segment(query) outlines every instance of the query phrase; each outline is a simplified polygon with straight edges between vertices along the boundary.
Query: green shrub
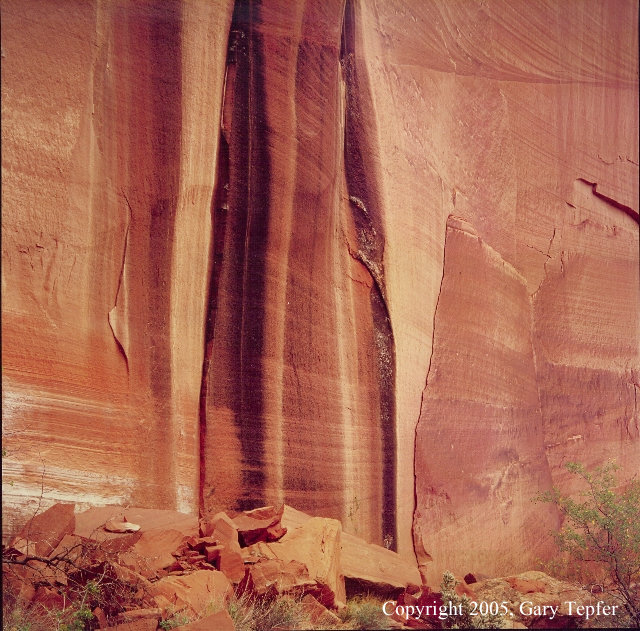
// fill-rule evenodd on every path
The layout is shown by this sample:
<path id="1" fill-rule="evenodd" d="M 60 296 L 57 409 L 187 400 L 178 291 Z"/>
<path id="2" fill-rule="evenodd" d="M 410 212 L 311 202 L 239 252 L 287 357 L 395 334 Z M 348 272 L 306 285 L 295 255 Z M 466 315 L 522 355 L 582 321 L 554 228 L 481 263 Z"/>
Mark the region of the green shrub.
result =
<path id="1" fill-rule="evenodd" d="M 371 629 L 391 629 L 389 619 L 383 612 L 383 602 L 374 598 L 366 598 L 362 597 L 353 599 L 348 601 L 346 606 L 340 614 L 340 618 L 346 626 L 346 628 L 362 630 Z"/>
<path id="2" fill-rule="evenodd" d="M 270 631 L 278 627 L 305 629 L 312 629 L 313 627 L 308 616 L 299 600 L 290 596 L 284 596 L 277 598 L 258 598 L 245 592 L 242 596 L 233 598 L 229 601 L 227 609 L 234 623 L 236 631 Z"/>
<path id="3" fill-rule="evenodd" d="M 555 503 L 566 520 L 560 531 L 553 534 L 560 551 L 569 555 L 571 559 L 581 564 L 598 564 L 605 572 L 605 590 L 617 596 L 635 626 L 640 628 L 640 600 L 638 588 L 640 577 L 640 482 L 634 481 L 621 493 L 613 492 L 617 485 L 613 472 L 620 468 L 611 462 L 588 473 L 581 463 L 571 462 L 566 465 L 569 472 L 580 477 L 587 488 L 579 494 L 585 501 L 578 502 L 562 494 L 558 489 L 536 496 L 538 501 Z"/>

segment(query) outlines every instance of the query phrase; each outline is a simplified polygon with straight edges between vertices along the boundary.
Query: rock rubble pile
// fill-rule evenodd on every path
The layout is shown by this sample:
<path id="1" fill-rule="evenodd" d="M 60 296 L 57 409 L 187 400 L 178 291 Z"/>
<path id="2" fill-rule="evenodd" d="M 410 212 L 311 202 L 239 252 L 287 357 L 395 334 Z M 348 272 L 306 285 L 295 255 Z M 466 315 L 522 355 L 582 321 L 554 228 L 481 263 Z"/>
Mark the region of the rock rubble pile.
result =
<path id="1" fill-rule="evenodd" d="M 407 587 L 420 582 L 419 571 L 393 552 L 343 532 L 339 520 L 309 516 L 288 506 L 261 508 L 231 516 L 223 512 L 201 519 L 173 511 L 116 507 L 94 508 L 75 516 L 73 505 L 58 504 L 31 519 L 3 551 L 5 585 L 24 606 L 38 603 L 48 608 L 64 609 L 79 591 L 92 592 L 87 586 L 91 581 L 101 597 L 92 600 L 100 603 L 91 610 L 100 627 L 126 631 L 155 631 L 164 620 L 181 613 L 198 621 L 179 627 L 186 629 L 234 629 L 225 607 L 230 598 L 246 596 L 262 599 L 291 595 L 299 598 L 314 624 L 329 625 L 341 622 L 335 613 L 345 607 L 347 595 L 366 592 L 398 599 Z"/>

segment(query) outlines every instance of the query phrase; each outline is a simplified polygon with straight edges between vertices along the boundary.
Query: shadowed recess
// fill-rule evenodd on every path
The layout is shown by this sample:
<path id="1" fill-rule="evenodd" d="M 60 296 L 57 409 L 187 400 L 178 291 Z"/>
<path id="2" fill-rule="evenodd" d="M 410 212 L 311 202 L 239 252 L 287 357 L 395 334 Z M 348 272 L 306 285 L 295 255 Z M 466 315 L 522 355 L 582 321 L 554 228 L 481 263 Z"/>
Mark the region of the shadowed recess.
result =
<path id="1" fill-rule="evenodd" d="M 363 263 L 374 280 L 370 295 L 373 320 L 376 357 L 380 388 L 380 415 L 383 456 L 383 468 L 382 475 L 383 495 L 382 536 L 391 542 L 391 549 L 396 550 L 397 529 L 396 518 L 396 440 L 395 417 L 395 347 L 392 328 L 386 301 L 385 281 L 383 268 L 384 236 L 380 198 L 377 188 L 377 167 L 369 138 L 375 138 L 375 122 L 366 113 L 372 111 L 370 89 L 366 72 L 360 72 L 355 55 L 355 6 L 352 0 L 346 1 L 341 47 L 341 60 L 346 84 L 345 159 L 346 180 L 358 242 L 358 252 L 352 255 Z"/>

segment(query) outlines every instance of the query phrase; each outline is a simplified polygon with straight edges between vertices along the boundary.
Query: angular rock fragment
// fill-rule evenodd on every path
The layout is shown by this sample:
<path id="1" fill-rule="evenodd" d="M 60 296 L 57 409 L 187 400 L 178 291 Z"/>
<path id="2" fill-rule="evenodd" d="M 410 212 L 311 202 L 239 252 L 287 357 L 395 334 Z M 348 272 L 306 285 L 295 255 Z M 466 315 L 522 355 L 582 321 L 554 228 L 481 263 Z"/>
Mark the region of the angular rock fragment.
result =
<path id="1" fill-rule="evenodd" d="M 132 523 L 125 521 L 121 521 L 111 520 L 103 526 L 105 531 L 113 533 L 118 533 L 120 534 L 132 532 L 136 532 L 140 530 L 140 525 Z"/>
<path id="2" fill-rule="evenodd" d="M 131 534 L 111 533 L 103 531 L 102 526 L 111 521 L 122 522 L 126 513 L 127 521 L 140 525 L 141 531 L 154 530 L 160 528 L 178 530 L 185 536 L 198 536 L 198 517 L 171 510 L 139 508 L 131 508 L 125 509 L 119 506 L 107 506 L 105 507 L 95 507 L 76 515 L 75 527 L 73 534 L 79 535 L 98 540 L 123 538 L 132 536 Z"/>
<path id="3" fill-rule="evenodd" d="M 153 584 L 152 592 L 154 596 L 160 595 L 164 597 L 171 603 L 178 606 L 185 603 L 196 615 L 203 615 L 209 606 L 224 604 L 233 593 L 233 588 L 227 577 L 222 572 L 216 571 L 198 570 L 192 573 L 182 576 L 171 576 L 160 580 Z"/>
<path id="4" fill-rule="evenodd" d="M 261 541 L 271 542 L 276 541 L 282 537 L 288 530 L 280 525 L 284 509 L 284 505 L 277 509 L 274 507 L 266 507 L 244 512 L 234 518 L 233 522 L 237 529 L 241 544 L 246 547 Z"/>
<path id="5" fill-rule="evenodd" d="M 11 541 L 10 546 L 22 552 L 39 556 L 48 556 L 60 542 L 65 535 L 73 533 L 75 525 L 74 504 L 54 504 L 53 506 L 29 520 L 15 538 Z"/>
<path id="6" fill-rule="evenodd" d="M 201 520 L 199 527 L 201 537 L 211 537 L 223 545 L 232 540 L 238 542 L 238 530 L 235 524 L 225 512 L 221 512 L 208 519 Z"/>
<path id="7" fill-rule="evenodd" d="M 139 609 L 132 609 L 120 614 L 117 619 L 118 622 L 133 622 L 137 620 L 146 619 L 160 621 L 163 613 L 161 608 L 141 608 Z"/>
<path id="8" fill-rule="evenodd" d="M 472 573 L 469 573 L 464 576 L 464 580 L 466 584 L 470 585 L 477 582 L 477 580 L 476 576 Z"/>
<path id="9" fill-rule="evenodd" d="M 316 593 L 320 591 L 315 580 L 311 579 L 306 565 L 294 560 L 285 562 L 280 559 L 261 559 L 255 563 L 247 566 L 247 573 L 245 578 L 238 587 L 240 594 L 248 591 L 258 596 L 265 596 L 295 592 L 312 592 Z"/>
<path id="10" fill-rule="evenodd" d="M 232 583 L 237 584 L 244 578 L 245 573 L 244 562 L 240 550 L 239 544 L 233 541 L 229 541 L 227 545 L 221 546 L 217 552 L 218 556 L 217 562 L 218 568 Z"/>
<path id="11" fill-rule="evenodd" d="M 137 556 L 141 564 L 145 569 L 153 571 L 166 568 L 172 564 L 175 560 L 172 553 L 177 547 L 181 545 L 185 537 L 180 531 L 173 529 L 166 529 L 160 528 L 143 532 L 138 540 L 130 549 L 130 553 Z"/>
<path id="12" fill-rule="evenodd" d="M 359 538 L 347 533 L 343 533 L 341 559 L 343 572 L 349 594 L 369 591 L 384 596 L 396 596 L 409 585 L 415 585 L 421 583 L 420 574 L 416 566 L 409 563 L 395 552 L 374 544 L 370 544 Z"/>
<path id="13" fill-rule="evenodd" d="M 115 631 L 156 631 L 157 627 L 157 621 L 153 619 L 143 619 L 134 621 L 122 623 L 109 628 Z"/>
<path id="14" fill-rule="evenodd" d="M 346 599 L 344 579 L 341 568 L 341 542 L 342 528 L 341 523 L 337 520 L 313 517 L 300 527 L 289 531 L 279 542 L 265 544 L 276 557 L 286 562 L 297 561 L 305 564 L 309 573 L 309 577 L 317 582 L 322 592 L 319 599 L 323 605 L 330 608 L 344 606 Z"/>

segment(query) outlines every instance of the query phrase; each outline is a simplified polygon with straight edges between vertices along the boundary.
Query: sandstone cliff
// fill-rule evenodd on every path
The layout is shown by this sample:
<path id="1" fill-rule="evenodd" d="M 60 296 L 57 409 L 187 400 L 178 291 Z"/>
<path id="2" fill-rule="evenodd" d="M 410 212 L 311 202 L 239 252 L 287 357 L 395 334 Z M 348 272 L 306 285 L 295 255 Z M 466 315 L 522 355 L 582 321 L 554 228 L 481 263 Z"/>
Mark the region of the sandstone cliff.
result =
<path id="1" fill-rule="evenodd" d="M 43 500 L 95 505 L 118 502 L 189 512 L 243 509 L 283 501 L 315 515 L 341 519 L 346 530 L 376 543 L 386 542 L 434 576 L 444 569 L 493 573 L 523 571 L 545 551 L 556 516 L 530 503 L 530 496 L 554 482 L 566 486 L 562 463 L 576 458 L 591 466 L 615 457 L 627 477 L 640 469 L 639 411 L 638 124 L 637 4 L 634 0 L 555 3 L 496 0 L 314 0 L 309 2 L 200 0 L 77 2 L 10 0 L 2 4 L 3 398 L 5 536 Z"/>

